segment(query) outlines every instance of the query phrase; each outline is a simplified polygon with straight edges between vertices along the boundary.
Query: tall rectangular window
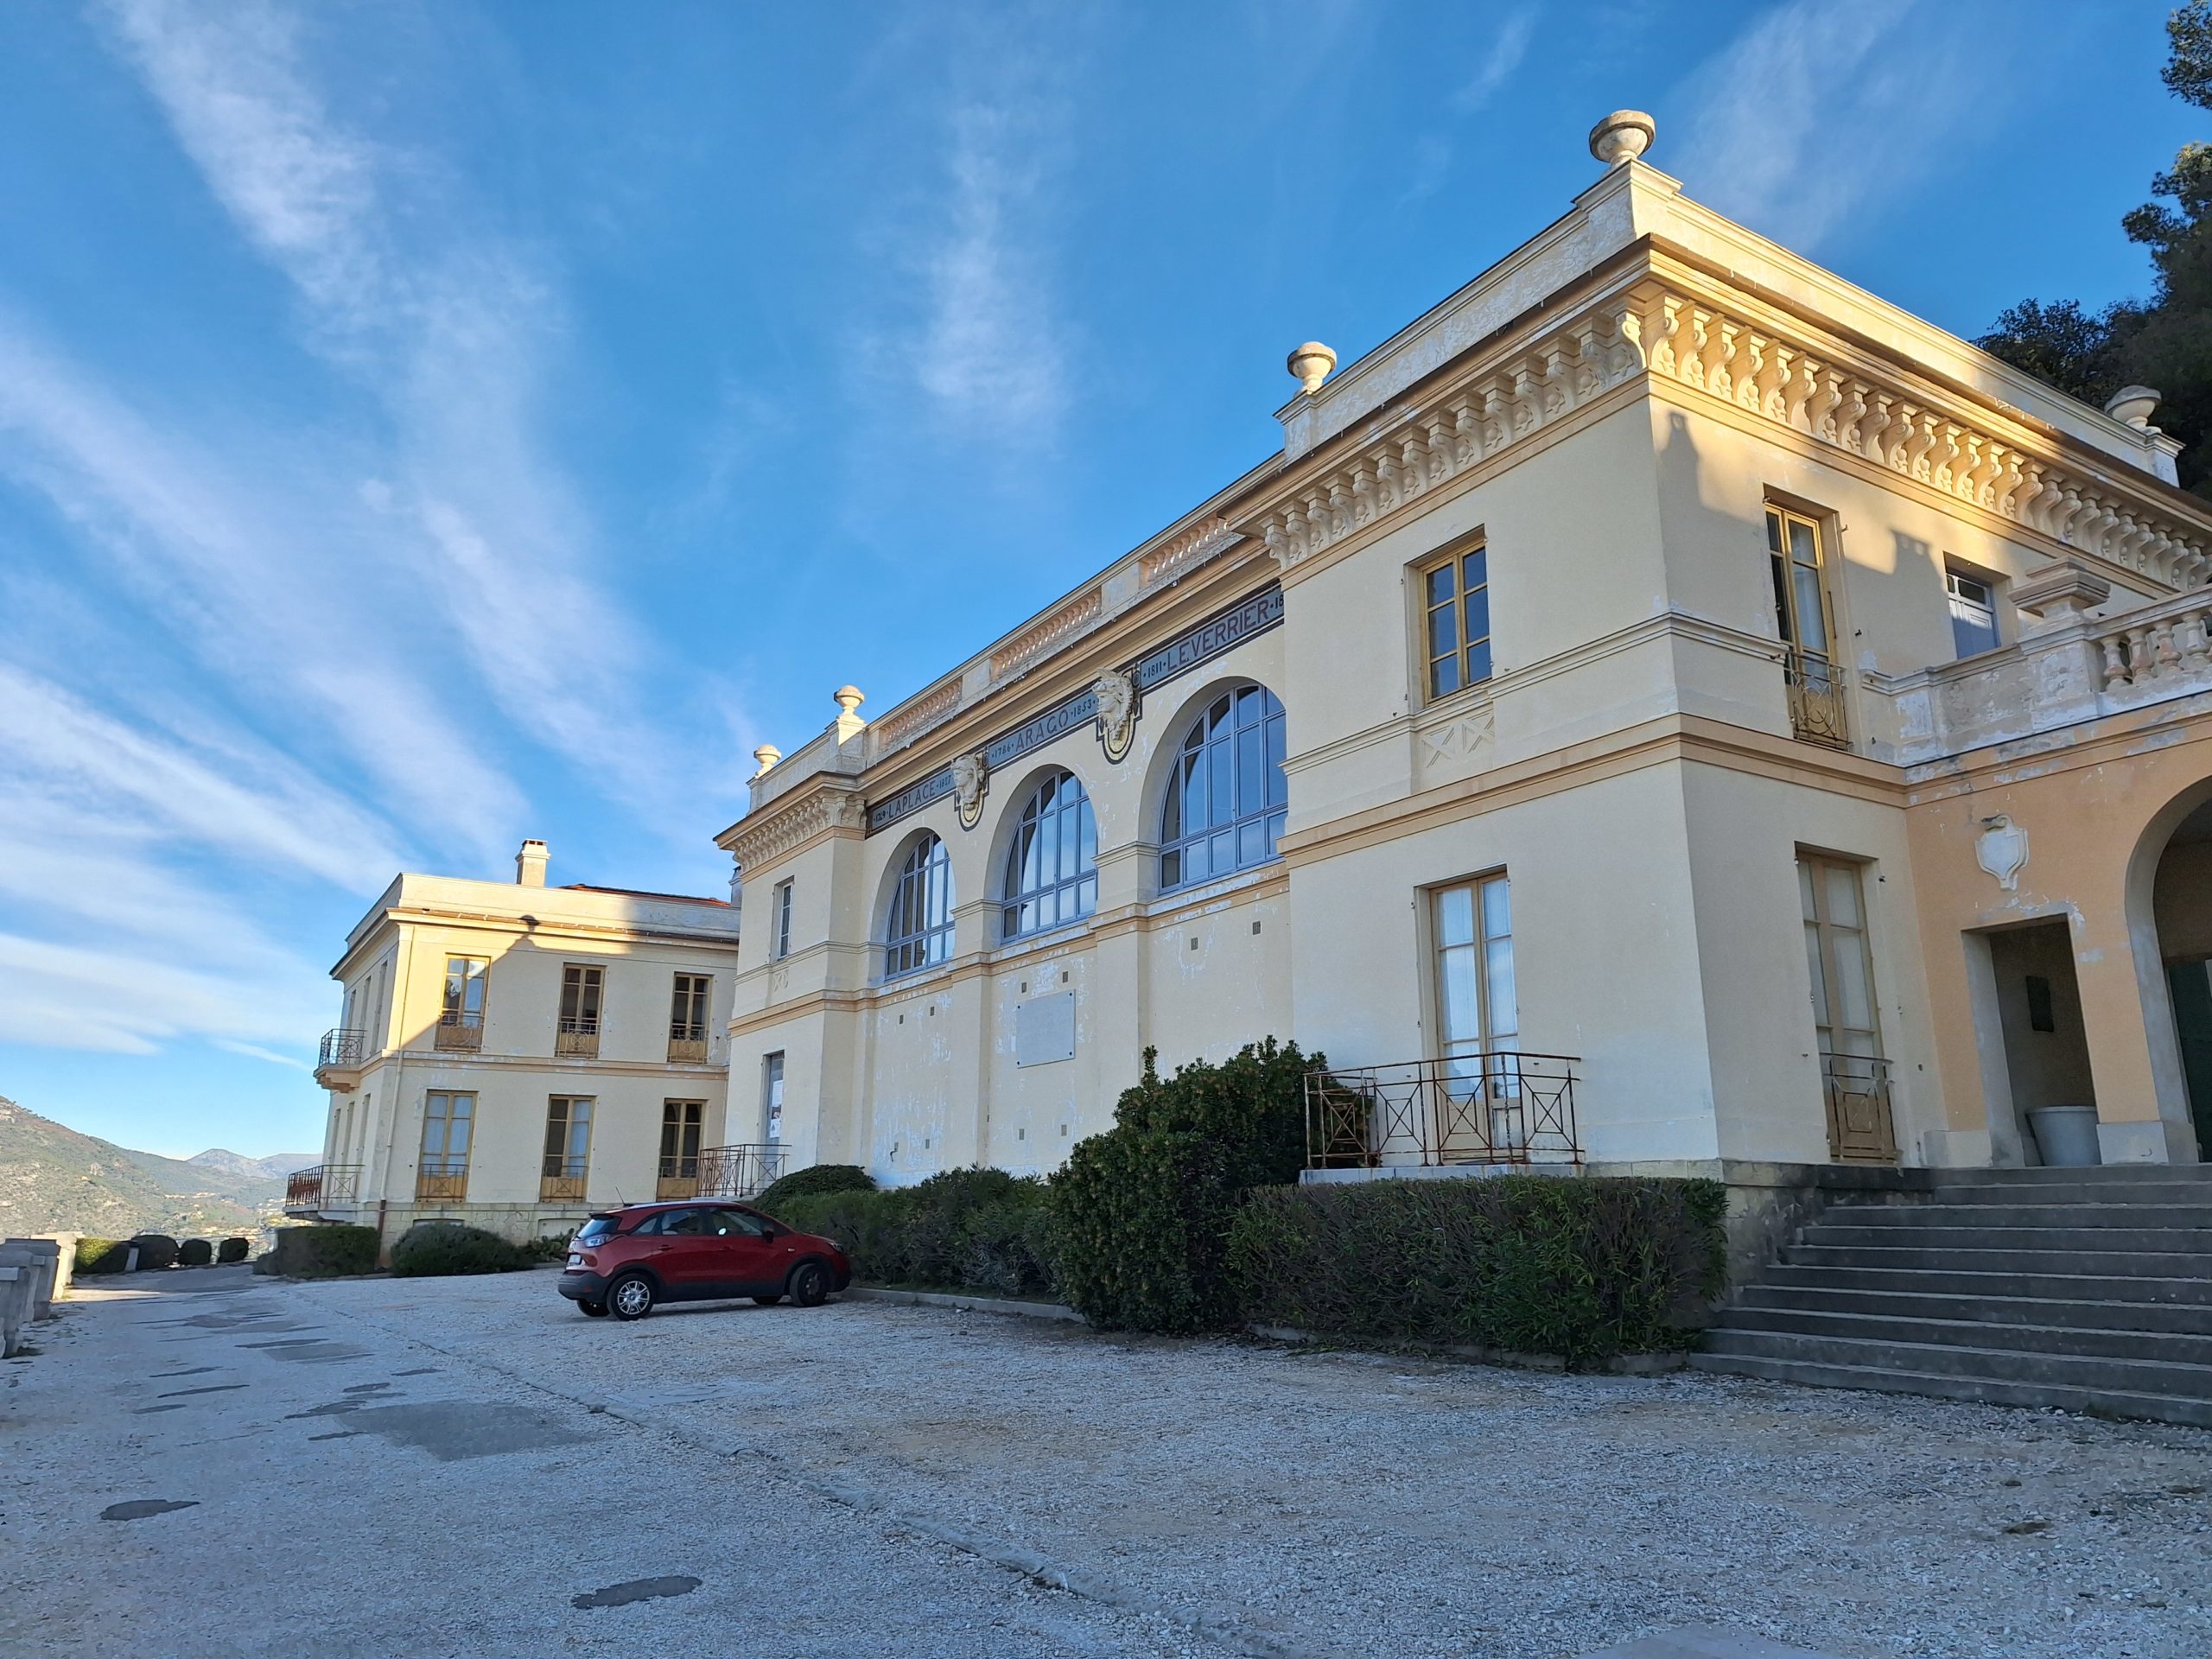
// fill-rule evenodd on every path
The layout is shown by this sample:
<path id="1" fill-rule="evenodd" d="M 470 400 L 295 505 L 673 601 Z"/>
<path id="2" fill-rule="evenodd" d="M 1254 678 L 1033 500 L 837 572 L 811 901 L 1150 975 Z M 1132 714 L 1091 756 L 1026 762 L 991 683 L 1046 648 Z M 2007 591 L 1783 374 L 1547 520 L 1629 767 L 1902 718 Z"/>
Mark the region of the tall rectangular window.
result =
<path id="1" fill-rule="evenodd" d="M 1964 658 L 1997 648 L 2000 643 L 1992 585 L 1948 565 L 1944 576 L 1956 657 Z"/>
<path id="2" fill-rule="evenodd" d="M 674 1063 L 702 1063 L 707 1057 L 707 1027 L 712 976 L 679 972 L 674 976 L 669 1037 L 668 1059 Z"/>
<path id="3" fill-rule="evenodd" d="M 1827 583 L 1821 530 L 1815 519 L 1770 504 L 1765 512 L 1778 637 L 1785 646 L 1785 673 L 1794 734 L 1800 739 L 1841 747 L 1847 744 L 1843 690 L 1834 656 L 1833 620 Z"/>
<path id="4" fill-rule="evenodd" d="M 765 1055 L 763 1064 L 763 1113 L 766 1141 L 773 1143 L 780 1142 L 783 1113 L 785 1053 L 779 1051 Z"/>
<path id="5" fill-rule="evenodd" d="M 1509 880 L 1503 874 L 1434 890 L 1433 903 L 1436 957 L 1434 984 L 1444 1057 L 1459 1058 L 1515 1048 L 1519 1037 Z"/>
<path id="6" fill-rule="evenodd" d="M 670 1100 L 664 1103 L 661 1135 L 657 1197 L 665 1199 L 695 1197 L 697 1186 L 704 1102 Z"/>
<path id="7" fill-rule="evenodd" d="M 1832 1156 L 1848 1161 L 1891 1161 L 1897 1156 L 1891 1116 L 1889 1063 L 1883 1055 L 1860 867 L 1849 861 L 1801 852 L 1797 861 L 1802 925 L 1811 988 L 1812 1009 L 1826 1100 Z"/>
<path id="8" fill-rule="evenodd" d="M 540 1200 L 581 1200 L 584 1199 L 594 1101 L 589 1097 L 553 1096 L 549 1102 L 541 1178 Z"/>
<path id="9" fill-rule="evenodd" d="M 564 964 L 556 1049 L 556 1055 L 595 1057 L 599 1051 L 604 970 L 597 965 Z"/>
<path id="10" fill-rule="evenodd" d="M 1427 696 L 1432 700 L 1491 677 L 1491 648 L 1485 547 L 1478 546 L 1453 555 L 1423 570 L 1423 637 L 1427 664 Z"/>
<path id="11" fill-rule="evenodd" d="M 780 959 L 789 956 L 791 946 L 792 929 L 791 918 L 793 880 L 787 879 L 775 886 L 772 893 L 771 959 Z"/>
<path id="12" fill-rule="evenodd" d="M 450 1049 L 476 1049 L 481 1046 L 488 969 L 488 959 L 454 956 L 448 957 L 440 1016 L 434 1046 Z"/>
<path id="13" fill-rule="evenodd" d="M 427 1091 L 416 1182 L 417 1199 L 457 1201 L 465 1198 L 472 1142 L 472 1134 L 476 1097 L 474 1093 L 434 1090 Z"/>

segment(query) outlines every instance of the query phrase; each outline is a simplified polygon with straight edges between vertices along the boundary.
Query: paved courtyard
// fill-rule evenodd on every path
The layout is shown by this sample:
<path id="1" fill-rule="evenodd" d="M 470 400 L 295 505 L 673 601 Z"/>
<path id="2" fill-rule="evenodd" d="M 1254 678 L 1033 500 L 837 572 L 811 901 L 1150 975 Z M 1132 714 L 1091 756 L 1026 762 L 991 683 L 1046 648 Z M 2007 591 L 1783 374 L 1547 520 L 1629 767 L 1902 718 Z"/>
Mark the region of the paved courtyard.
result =
<path id="1" fill-rule="evenodd" d="M 1265 1654 L 1567 1659 L 1656 1633 L 1713 1625 L 1848 1659 L 1910 1655 L 2023 1659 L 2200 1659 L 2212 1649 L 2212 1433 L 1704 1377 L 1567 1377 L 1222 1342 L 1127 1340 L 1027 1319 L 848 1300 L 823 1309 L 677 1308 L 630 1327 L 582 1319 L 555 1295 L 551 1274 L 291 1285 L 220 1270 L 165 1276 L 163 1291 L 102 1292 L 37 1331 L 41 1353 L 0 1368 L 1 1653 L 60 1656 L 776 1655 L 1113 1656 Z"/>

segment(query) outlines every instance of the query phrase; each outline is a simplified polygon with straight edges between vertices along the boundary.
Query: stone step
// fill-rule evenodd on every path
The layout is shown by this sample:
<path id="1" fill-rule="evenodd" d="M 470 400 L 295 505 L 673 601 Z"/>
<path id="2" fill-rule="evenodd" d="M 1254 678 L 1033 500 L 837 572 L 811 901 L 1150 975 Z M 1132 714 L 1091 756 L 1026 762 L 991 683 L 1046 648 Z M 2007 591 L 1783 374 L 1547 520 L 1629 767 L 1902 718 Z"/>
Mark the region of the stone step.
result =
<path id="1" fill-rule="evenodd" d="M 1883 1203 L 1854 1198 L 1840 1201 L 1830 1208 L 1910 1210 L 1935 1205 L 2044 1205 L 2089 1204 L 2212 1205 L 2212 1182 L 2162 1180 L 2081 1184 L 2047 1182 L 1941 1184 L 1922 1193 L 1904 1196 Z"/>
<path id="2" fill-rule="evenodd" d="M 1917 1243 L 1885 1246 L 1868 1244 L 1834 1245 L 1814 1243 L 1788 1246 L 1784 1260 L 1794 1264 L 1994 1273 L 2064 1274 L 2107 1277 L 2145 1277 L 2212 1280 L 2212 1254 L 2200 1252 L 2061 1249 L 1956 1249 Z"/>
<path id="3" fill-rule="evenodd" d="M 2019 1351 L 2016 1350 L 1910 1341 L 1892 1337 L 1864 1338 L 1723 1328 L 1708 1331 L 1702 1351 L 1713 1355 L 1771 1359 L 1911 1374 L 1970 1377 L 2005 1383 L 2081 1389 L 2090 1392 L 2202 1400 L 2212 1412 L 2212 1367 L 2154 1360 Z"/>
<path id="4" fill-rule="evenodd" d="M 1847 1290 L 1916 1292 L 1938 1294 L 2125 1302 L 2212 1307 L 2212 1281 L 2198 1275 L 2114 1274 L 2025 1269 L 1968 1270 L 1950 1263 L 1938 1268 L 1863 1265 L 1818 1260 L 1785 1262 L 1768 1269 L 1760 1282 L 1774 1285 L 1802 1285 Z"/>
<path id="5" fill-rule="evenodd" d="M 1929 1171 L 1928 1184 L 1937 1190 L 1961 1185 L 2093 1185 L 2174 1183 L 2212 1185 L 2212 1164 L 2122 1164 L 2084 1167 L 2024 1166 L 1990 1166 Z"/>
<path id="6" fill-rule="evenodd" d="M 2212 1389 L 2212 1335 L 2034 1323 L 1910 1317 L 1888 1311 L 1869 1313 L 1804 1307 L 1779 1307 L 1745 1303 L 1729 1310 L 1718 1329 L 1731 1332 L 1764 1332 L 1984 1349 L 2017 1353 L 2160 1362 L 2202 1370 L 2206 1387 Z"/>
<path id="7" fill-rule="evenodd" d="M 2021 1407 L 2054 1408 L 2100 1416 L 2137 1419 L 2212 1427 L 2212 1401 L 2195 1397 L 2051 1385 L 1930 1372 L 1915 1372 L 1844 1363 L 1813 1363 L 1763 1356 L 1699 1352 L 1688 1357 L 1691 1368 L 1797 1385 L 1853 1389 Z"/>
<path id="8" fill-rule="evenodd" d="M 2130 1227 L 2086 1228 L 1964 1226 L 1937 1224 L 1917 1226 L 1868 1226 L 1822 1220 L 1805 1229 L 1802 1243 L 1845 1248 L 1916 1248 L 1948 1251 L 1991 1250 L 2183 1255 L 2201 1256 L 2212 1265 L 2212 1229 Z"/>
<path id="9" fill-rule="evenodd" d="M 2049 1325 L 2092 1331 L 2166 1332 L 2212 1338 L 2212 1302 L 2189 1304 L 2055 1297 L 1981 1295 L 1948 1290 L 1897 1290 L 1853 1288 L 1802 1283 L 1777 1276 L 1745 1287 L 1734 1306 L 1745 1309 L 1793 1309 L 1890 1318 L 1962 1321 L 1991 1325 Z"/>
<path id="10" fill-rule="evenodd" d="M 2005 1189 L 2015 1200 L 2005 1204 L 1955 1204 L 1947 1201 L 1916 1205 L 1842 1205 L 1830 1207 L 1810 1225 L 1816 1227 L 1836 1225 L 1904 1229 L 1949 1226 L 2086 1230 L 2152 1228 L 2201 1230 L 2212 1239 L 2212 1192 L 2201 1202 L 2185 1204 L 2104 1199 L 2075 1203 L 2021 1203 L 2014 1189 Z"/>

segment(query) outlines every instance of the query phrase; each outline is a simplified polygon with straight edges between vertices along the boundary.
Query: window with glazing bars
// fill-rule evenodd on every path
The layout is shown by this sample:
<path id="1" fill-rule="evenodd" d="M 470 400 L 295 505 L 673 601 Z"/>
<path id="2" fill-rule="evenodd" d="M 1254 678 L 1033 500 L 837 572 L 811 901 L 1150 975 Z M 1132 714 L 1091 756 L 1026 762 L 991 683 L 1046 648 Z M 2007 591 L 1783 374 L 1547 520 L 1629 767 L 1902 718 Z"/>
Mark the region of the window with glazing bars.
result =
<path id="1" fill-rule="evenodd" d="M 706 1039 L 709 1004 L 711 984 L 711 976 L 678 973 L 674 976 L 670 1033 L 671 1041 L 702 1043 Z"/>
<path id="2" fill-rule="evenodd" d="M 1285 717 L 1281 703 L 1265 687 L 1249 685 L 1223 695 L 1190 724 L 1170 776 L 1163 804 L 1161 831 L 1161 887 L 1167 889 L 1209 880 L 1274 860 L 1286 817 Z"/>
<path id="3" fill-rule="evenodd" d="M 1004 870 L 1002 937 L 1010 939 L 1090 916 L 1096 908 L 1097 887 L 1096 837 L 1093 808 L 1080 781 L 1065 770 L 1039 785 L 1023 805 Z"/>
<path id="4" fill-rule="evenodd" d="M 584 1179 L 588 1160 L 594 1103 L 590 1097 L 553 1096 L 549 1103 L 542 1173 L 543 1179 L 580 1183 Z"/>
<path id="5" fill-rule="evenodd" d="M 563 1034 L 595 1035 L 599 1033 L 603 974 L 600 966 L 566 964 L 563 969 L 559 1029 Z"/>
<path id="6" fill-rule="evenodd" d="M 473 1042 L 481 1036 L 488 971 L 487 959 L 453 957 L 448 958 L 440 1020 L 440 1034 Z"/>
<path id="7" fill-rule="evenodd" d="M 1841 682 L 1834 654 L 1834 630 L 1821 527 L 1813 518 L 1770 504 L 1766 517 L 1777 633 L 1785 645 L 1785 681 L 1789 691 L 1793 729 L 1798 738 L 1841 746 L 1847 742 Z"/>
<path id="8" fill-rule="evenodd" d="M 886 931 L 886 978 L 910 973 L 947 960 L 952 939 L 953 892 L 948 851 L 939 837 L 930 832 L 916 842 L 905 856 L 893 888 Z"/>
<path id="9" fill-rule="evenodd" d="M 775 885 L 772 893 L 771 959 L 780 959 L 789 956 L 791 947 L 793 880 L 788 879 Z"/>
<path id="10" fill-rule="evenodd" d="M 663 1179 L 696 1178 L 704 1109 L 703 1102 L 671 1100 L 664 1103 L 660 1147 L 658 1174 Z"/>
<path id="11" fill-rule="evenodd" d="M 1952 567 L 1947 567 L 1944 578 L 1956 657 L 1963 658 L 1995 649 L 2000 643 L 1992 585 Z"/>
<path id="12" fill-rule="evenodd" d="M 1485 547 L 1478 546 L 1452 556 L 1423 570 L 1424 645 L 1427 660 L 1427 695 L 1432 700 L 1489 679 L 1492 674 L 1491 645 Z"/>

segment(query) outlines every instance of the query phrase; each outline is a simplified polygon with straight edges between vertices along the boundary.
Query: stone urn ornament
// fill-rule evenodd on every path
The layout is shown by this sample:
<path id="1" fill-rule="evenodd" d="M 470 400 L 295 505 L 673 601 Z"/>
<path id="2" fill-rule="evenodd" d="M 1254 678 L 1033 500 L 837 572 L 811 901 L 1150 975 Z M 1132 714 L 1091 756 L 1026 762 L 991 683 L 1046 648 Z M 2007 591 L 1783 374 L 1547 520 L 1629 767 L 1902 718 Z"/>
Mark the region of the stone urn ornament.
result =
<path id="1" fill-rule="evenodd" d="M 1300 380 L 1302 391 L 1308 395 L 1314 393 L 1337 365 L 1338 358 L 1333 349 L 1318 341 L 1308 341 L 1295 348 L 1286 359 L 1289 372 Z"/>
<path id="2" fill-rule="evenodd" d="M 1605 117 L 1591 130 L 1588 142 L 1592 156 L 1608 167 L 1636 160 L 1649 148 L 1656 136 L 1656 124 L 1651 116 L 1641 111 L 1618 110 Z"/>

